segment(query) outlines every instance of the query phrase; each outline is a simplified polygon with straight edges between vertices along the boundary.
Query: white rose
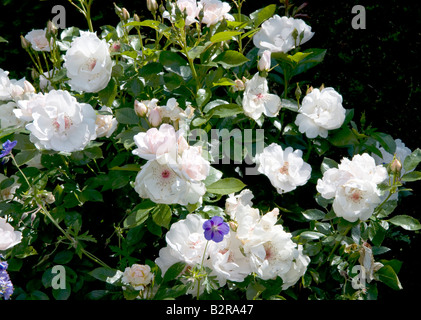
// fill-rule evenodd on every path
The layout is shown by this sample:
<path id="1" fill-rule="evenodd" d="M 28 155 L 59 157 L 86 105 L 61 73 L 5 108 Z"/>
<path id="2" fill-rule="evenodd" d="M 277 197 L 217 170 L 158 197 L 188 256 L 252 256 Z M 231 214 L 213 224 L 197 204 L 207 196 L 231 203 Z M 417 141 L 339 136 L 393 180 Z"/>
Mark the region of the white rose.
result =
<path id="1" fill-rule="evenodd" d="M 33 121 L 32 113 L 32 109 L 36 106 L 45 106 L 45 95 L 41 93 L 37 94 L 33 94 L 29 99 L 25 100 L 19 100 L 17 103 L 18 108 L 14 109 L 13 111 L 16 117 L 22 121 L 24 122 L 28 122 Z"/>
<path id="2" fill-rule="evenodd" d="M 283 290 L 295 284 L 298 280 L 305 272 L 310 260 L 309 257 L 302 254 L 302 246 L 298 246 L 291 240 L 292 234 L 285 232 L 282 226 L 277 224 L 279 212 L 277 208 L 260 217 L 259 211 L 248 206 L 243 206 L 240 204 L 237 213 L 237 222 L 238 224 L 237 237 L 243 245 L 243 251 L 246 257 L 249 257 L 252 271 L 256 273 L 260 278 L 265 280 L 274 279 L 278 276 L 283 279 Z"/>
<path id="3" fill-rule="evenodd" d="M 327 138 L 329 130 L 337 129 L 341 127 L 345 119 L 346 110 L 342 107 L 342 96 L 336 92 L 333 88 L 325 88 L 322 90 L 314 89 L 308 94 L 304 98 L 298 114 L 295 123 L 298 126 L 301 133 L 305 133 L 308 138 L 315 138 L 319 136 Z"/>
<path id="4" fill-rule="evenodd" d="M 169 204 L 173 204 L 177 203 L 181 205 L 194 204 L 202 201 L 202 197 L 205 193 L 206 189 L 203 182 L 195 181 L 191 181 L 184 178 L 182 174 L 177 168 L 173 168 L 165 164 L 161 164 L 156 160 L 149 160 L 142 168 L 140 172 L 137 174 L 134 185 L 135 191 L 143 198 L 148 198 L 156 203 Z"/>
<path id="5" fill-rule="evenodd" d="M 317 191 L 326 199 L 334 199 L 333 204 L 333 208 L 336 215 L 345 219 L 353 223 L 359 219 L 363 221 L 368 219 L 373 214 L 374 210 L 381 201 L 380 194 L 380 190 L 376 187 L 387 178 L 387 171 L 382 165 L 376 165 L 374 159 L 366 153 L 362 155 L 355 155 L 351 161 L 344 157 L 338 167 L 329 169 L 323 174 L 323 178 L 318 180 L 316 187 Z"/>
<path id="6" fill-rule="evenodd" d="M 47 38 L 46 37 L 46 29 L 42 30 L 43 29 L 36 29 L 38 30 L 33 30 L 28 33 L 25 37 L 26 41 L 27 40 L 31 43 L 32 47 L 35 51 L 49 51 L 51 50 L 51 46 Z"/>
<path id="7" fill-rule="evenodd" d="M 285 193 L 296 189 L 297 186 L 305 185 L 310 178 L 312 169 L 310 165 L 302 160 L 302 150 L 294 150 L 290 147 L 283 150 L 281 146 L 273 143 L 271 145 L 265 148 L 262 153 L 256 155 L 256 161 L 259 165 L 257 170 L 261 173 L 265 174 L 269 179 L 274 187 L 276 188 L 278 193 Z"/>
<path id="8" fill-rule="evenodd" d="M 18 110 L 17 105 L 14 101 L 10 101 L 10 102 L 4 104 L 0 104 L 0 128 L 14 127 L 17 128 L 22 126 L 24 122 L 18 118 L 16 116 L 14 112 Z"/>
<path id="9" fill-rule="evenodd" d="M 244 189 L 238 195 L 230 194 L 226 200 L 225 207 L 225 211 L 234 221 L 236 218 L 236 212 L 239 205 L 240 204 L 243 206 L 249 205 L 251 207 L 253 204 L 251 200 L 254 197 L 252 193 L 249 189 Z"/>
<path id="10" fill-rule="evenodd" d="M 37 105 L 32 108 L 32 113 L 33 121 L 25 126 L 30 132 L 30 139 L 35 144 L 38 149 L 43 149 L 67 152 L 79 151 L 84 149 L 88 143 L 96 138 L 96 113 L 90 104 L 83 103 L 79 103 L 69 92 L 60 90 L 54 90 L 46 94 L 44 103 Z"/>
<path id="11" fill-rule="evenodd" d="M 175 159 L 177 151 L 177 136 L 174 127 L 170 125 L 166 124 L 162 124 L 159 129 L 155 128 L 150 128 L 147 132 L 143 132 L 139 133 L 134 136 L 134 141 L 137 147 L 132 153 L 144 159 L 148 160 L 157 159 L 161 162 L 168 162 L 170 157 L 173 159 Z"/>
<path id="12" fill-rule="evenodd" d="M 205 180 L 208 175 L 209 175 L 210 165 L 209 161 L 205 160 L 202 156 L 202 147 L 193 147 L 191 146 L 184 150 L 179 160 L 179 165 L 181 170 L 189 180 L 190 179 L 198 181 Z"/>
<path id="13" fill-rule="evenodd" d="M 34 93 L 35 93 L 35 89 L 32 84 L 23 78 L 19 80 L 13 79 L 9 79 L 8 74 L 10 73 L 0 68 L 0 101 L 16 100 L 25 99 L 29 97 Z"/>
<path id="14" fill-rule="evenodd" d="M 285 16 L 281 17 L 276 15 L 266 21 L 261 25 L 261 30 L 254 35 L 253 40 L 254 45 L 259 48 L 259 56 L 266 50 L 273 52 L 283 52 L 285 53 L 293 49 L 297 46 L 303 44 L 312 38 L 314 34 L 311 29 L 303 20 L 299 19 L 289 18 Z M 294 29 L 298 34 L 296 41 L 293 36 Z M 302 39 L 300 40 L 301 35 L 302 35 Z"/>
<path id="15" fill-rule="evenodd" d="M 193 23 L 198 22 L 197 18 L 199 15 L 201 9 L 201 5 L 196 2 L 198 1 L 194 0 L 177 0 L 175 4 L 181 12 L 185 12 L 186 14 L 185 23 L 186 25 L 190 25 Z M 163 14 L 163 18 L 169 19 L 171 22 L 175 22 L 175 7 L 173 4 L 171 11 L 172 12 L 165 11 Z"/>
<path id="16" fill-rule="evenodd" d="M 105 40 L 100 40 L 95 33 L 81 31 L 81 35 L 73 40 L 71 46 L 67 51 L 64 57 L 64 66 L 67 70 L 67 76 L 70 78 L 69 83 L 73 90 L 89 92 L 97 92 L 105 88 L 110 80 L 112 69 L 112 62 L 109 51 L 109 48 Z"/>
<path id="17" fill-rule="evenodd" d="M 22 233 L 19 231 L 15 231 L 13 227 L 8 223 L 7 223 L 6 219 L 0 217 L 0 251 L 3 251 L 8 249 L 16 245 L 21 242 L 22 238 Z"/>
<path id="18" fill-rule="evenodd" d="M 104 115 L 98 114 L 96 119 L 96 123 L 97 127 L 96 132 L 97 137 L 104 137 L 109 138 L 113 133 L 117 127 L 118 123 L 116 119 L 116 118 L 113 117 L 111 108 L 104 106 L 99 110 L 101 111 L 105 111 L 111 113 L 111 115 Z"/>
<path id="19" fill-rule="evenodd" d="M 11 100 L 10 89 L 11 84 L 10 80 L 8 76 L 9 72 L 4 70 L 0 68 L 0 100 L 4 101 Z"/>
<path id="20" fill-rule="evenodd" d="M 203 260 L 206 267 L 211 267 L 211 263 L 208 258 L 218 251 L 224 251 L 226 246 L 226 239 L 218 243 L 211 241 L 207 244 L 207 241 L 204 236 L 203 223 L 207 220 L 196 214 L 188 214 L 186 219 L 180 220 L 172 224 L 165 237 L 167 245 L 166 247 L 160 249 L 159 256 L 155 261 L 164 275 L 170 266 L 177 262 L 183 262 L 187 264 L 187 268 L 189 267 L 200 266 Z M 192 288 L 187 292 L 193 295 L 197 295 L 197 283 L 196 288 Z M 201 294 L 204 290 L 203 283 L 200 289 Z M 182 278 L 181 281 L 186 282 L 187 280 Z"/>
<path id="21" fill-rule="evenodd" d="M 200 3 L 203 8 L 203 16 L 202 23 L 207 25 L 209 27 L 215 24 L 224 19 L 231 20 L 229 21 L 234 21 L 233 16 L 227 13 L 231 10 L 231 6 L 228 3 L 217 0 L 201 0 Z"/>
<path id="22" fill-rule="evenodd" d="M 137 290 L 142 290 L 149 284 L 150 284 L 153 278 L 154 277 L 150 267 L 146 265 L 133 264 L 132 266 L 125 269 L 123 274 L 122 281 L 129 284 Z"/>
<path id="23" fill-rule="evenodd" d="M 261 117 L 262 113 L 269 117 L 273 117 L 277 116 L 281 107 L 281 101 L 280 97 L 274 94 L 270 94 L 268 91 L 268 84 L 266 78 L 260 77 L 258 73 L 256 73 L 251 80 L 247 81 L 242 101 L 242 104 L 245 114 L 255 120 L 259 119 Z"/>

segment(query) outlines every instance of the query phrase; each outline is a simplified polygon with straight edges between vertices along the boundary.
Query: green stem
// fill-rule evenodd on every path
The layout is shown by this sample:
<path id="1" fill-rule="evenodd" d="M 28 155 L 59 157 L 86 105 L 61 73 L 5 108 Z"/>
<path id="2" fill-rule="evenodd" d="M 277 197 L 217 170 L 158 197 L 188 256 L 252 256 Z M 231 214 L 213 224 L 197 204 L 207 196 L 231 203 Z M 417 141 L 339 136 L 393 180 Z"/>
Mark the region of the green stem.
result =
<path id="1" fill-rule="evenodd" d="M 205 259 L 206 251 L 209 243 L 209 239 L 206 243 L 203 254 L 201 262 L 200 270 L 201 270 L 203 269 L 204 257 Z M 201 283 L 200 276 L 198 280 L 197 296 L 197 300 L 199 300 L 200 290 L 200 281 Z"/>

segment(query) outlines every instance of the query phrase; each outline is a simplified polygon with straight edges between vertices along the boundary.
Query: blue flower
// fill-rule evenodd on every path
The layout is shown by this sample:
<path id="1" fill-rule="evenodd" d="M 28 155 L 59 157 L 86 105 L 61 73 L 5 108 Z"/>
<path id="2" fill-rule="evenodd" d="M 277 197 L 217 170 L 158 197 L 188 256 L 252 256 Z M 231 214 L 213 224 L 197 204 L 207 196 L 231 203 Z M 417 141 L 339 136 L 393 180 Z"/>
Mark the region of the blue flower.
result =
<path id="1" fill-rule="evenodd" d="M 12 141 L 8 140 L 2 144 L 3 148 L 3 149 L 0 154 L 0 158 L 2 158 L 8 155 L 16 145 L 17 143 L 17 141 L 16 140 L 11 142 Z"/>
<path id="2" fill-rule="evenodd" d="M 11 295 L 12 295 L 14 290 L 13 285 L 10 279 L 9 275 L 6 270 L 7 270 L 8 265 L 6 261 L 0 261 L 0 298 L 4 298 L 5 300 L 9 300 Z"/>
<path id="3" fill-rule="evenodd" d="M 227 223 L 224 222 L 222 218 L 218 216 L 215 216 L 208 220 L 203 223 L 204 235 L 206 240 L 212 240 L 217 243 L 222 241 L 224 237 L 224 235 L 228 234 L 230 229 Z"/>

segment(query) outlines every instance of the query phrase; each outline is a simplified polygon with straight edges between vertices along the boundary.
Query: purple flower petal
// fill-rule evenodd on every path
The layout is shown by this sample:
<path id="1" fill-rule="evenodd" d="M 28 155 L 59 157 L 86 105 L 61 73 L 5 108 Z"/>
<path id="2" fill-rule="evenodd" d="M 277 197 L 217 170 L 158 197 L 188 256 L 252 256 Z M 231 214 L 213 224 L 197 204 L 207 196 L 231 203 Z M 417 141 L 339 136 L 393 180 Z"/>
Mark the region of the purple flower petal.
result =
<path id="1" fill-rule="evenodd" d="M 213 240 L 214 233 L 212 229 L 210 227 L 209 229 L 205 229 L 204 234 L 206 240 L 209 240 L 207 241 Z"/>
<path id="2" fill-rule="evenodd" d="M 217 231 L 216 231 L 213 236 L 212 240 L 217 243 L 221 242 L 223 240 L 224 236 L 221 232 Z"/>

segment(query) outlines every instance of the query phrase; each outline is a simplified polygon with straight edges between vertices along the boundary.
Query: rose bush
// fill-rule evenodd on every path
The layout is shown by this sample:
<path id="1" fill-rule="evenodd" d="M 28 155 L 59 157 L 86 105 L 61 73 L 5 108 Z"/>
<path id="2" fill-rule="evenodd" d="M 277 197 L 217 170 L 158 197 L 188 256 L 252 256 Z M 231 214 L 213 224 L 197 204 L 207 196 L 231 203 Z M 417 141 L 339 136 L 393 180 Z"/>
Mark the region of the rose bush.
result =
<path id="1" fill-rule="evenodd" d="M 95 32 L 90 14 L 92 1 L 79 0 L 78 9 L 86 16 L 88 31 L 74 27 L 59 30 L 50 22 L 45 30 L 31 30 L 21 41 L 30 58 L 33 79 L 10 79 L 8 70 L 0 69 L 0 137 L 3 144 L 1 155 L 4 170 L 0 178 L 0 246 L 2 269 L 1 297 L 8 299 L 161 299 L 189 297 L 197 299 L 377 299 L 381 283 L 397 290 L 402 289 L 398 276 L 402 261 L 381 258 L 390 249 L 383 245 L 386 239 L 394 240 L 390 230 L 420 230 L 421 225 L 415 217 L 399 213 L 399 200 L 410 192 L 408 184 L 421 178 L 417 167 L 421 160 L 421 149 L 411 151 L 398 139 L 354 119 L 354 111 L 342 107 L 344 97 L 332 87 L 312 88 L 311 79 L 302 80 L 307 71 L 323 61 L 327 49 L 311 48 L 311 39 L 318 29 L 295 16 L 305 6 L 281 8 L 272 3 L 248 15 L 241 13 L 244 1 L 194 0 L 165 1 L 160 7 L 154 0 L 146 1 L 151 17 L 142 19 L 123 8 L 114 8 L 120 20 L 117 26 L 105 25 Z M 58 288 L 53 285 L 53 267 L 61 264 L 66 272 L 65 283 Z"/>

